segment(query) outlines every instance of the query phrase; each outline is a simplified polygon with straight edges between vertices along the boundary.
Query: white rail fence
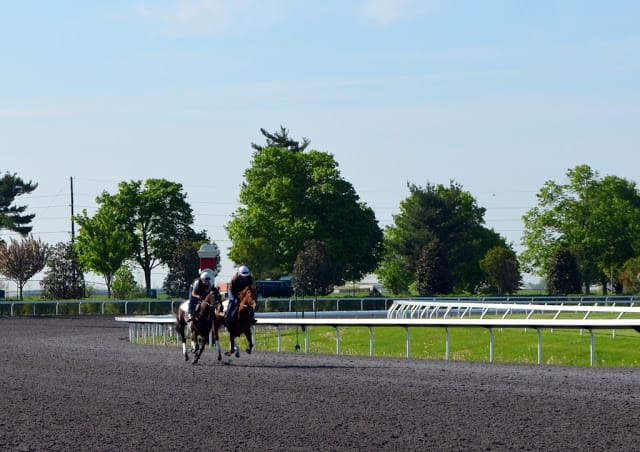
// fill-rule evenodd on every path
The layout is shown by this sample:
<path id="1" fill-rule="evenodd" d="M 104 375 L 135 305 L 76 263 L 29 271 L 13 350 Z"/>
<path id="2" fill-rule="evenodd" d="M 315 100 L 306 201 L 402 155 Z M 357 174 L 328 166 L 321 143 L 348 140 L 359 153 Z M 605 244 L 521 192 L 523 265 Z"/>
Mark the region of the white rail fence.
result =
<path id="1" fill-rule="evenodd" d="M 374 327 L 395 327 L 404 328 L 406 337 L 406 357 L 410 359 L 411 339 L 411 327 L 440 327 L 446 329 L 445 360 L 451 359 L 451 348 L 450 329 L 464 327 L 489 329 L 489 362 L 494 362 L 494 328 L 534 328 L 537 332 L 537 364 L 543 363 L 542 329 L 572 329 L 590 332 L 590 366 L 594 365 L 596 356 L 594 330 L 611 329 L 614 336 L 617 329 L 634 329 L 640 332 L 640 307 L 630 306 L 604 306 L 485 303 L 478 303 L 450 301 L 424 301 L 396 300 L 386 313 L 386 317 L 351 317 L 353 312 L 342 312 L 340 316 L 335 314 L 324 316 L 319 312 L 311 317 L 258 314 L 258 323 L 254 329 L 254 337 L 261 327 L 271 327 L 277 330 L 277 351 L 282 352 L 282 330 L 293 327 L 302 327 L 304 334 L 304 353 L 309 351 L 309 327 L 328 326 L 336 329 L 336 355 L 341 353 L 340 328 L 357 327 L 369 327 L 369 353 L 373 357 L 375 344 Z M 131 342 L 147 342 L 151 336 L 151 343 L 155 343 L 157 337 L 162 337 L 162 342 L 166 344 L 175 324 L 175 316 L 127 316 L 116 317 L 116 321 L 129 323 L 129 338 Z"/>

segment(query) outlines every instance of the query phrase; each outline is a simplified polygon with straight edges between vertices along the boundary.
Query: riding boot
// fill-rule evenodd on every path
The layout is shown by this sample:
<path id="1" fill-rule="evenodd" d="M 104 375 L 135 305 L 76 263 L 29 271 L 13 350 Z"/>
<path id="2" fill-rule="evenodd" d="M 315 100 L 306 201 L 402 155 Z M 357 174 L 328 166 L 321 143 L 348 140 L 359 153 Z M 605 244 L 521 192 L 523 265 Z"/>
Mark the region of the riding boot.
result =
<path id="1" fill-rule="evenodd" d="M 233 322 L 236 312 L 237 304 L 237 300 L 233 299 L 232 299 L 228 306 L 226 316 L 226 321 L 227 325 L 231 325 Z"/>

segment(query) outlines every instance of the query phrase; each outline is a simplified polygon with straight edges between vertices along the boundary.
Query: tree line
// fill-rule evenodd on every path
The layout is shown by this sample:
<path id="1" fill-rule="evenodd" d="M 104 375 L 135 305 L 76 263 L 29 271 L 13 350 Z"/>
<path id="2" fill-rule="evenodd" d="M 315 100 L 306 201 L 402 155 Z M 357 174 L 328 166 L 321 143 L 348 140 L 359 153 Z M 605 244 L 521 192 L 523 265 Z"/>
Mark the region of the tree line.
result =
<path id="1" fill-rule="evenodd" d="M 291 274 L 298 294 L 325 294 L 348 281 L 356 281 L 374 272 L 384 287 L 396 295 L 411 294 L 422 296 L 481 293 L 503 295 L 518 291 L 522 284 L 522 270 L 544 277 L 550 294 L 588 293 L 594 283 L 609 291 L 634 293 L 640 291 L 640 195 L 634 182 L 614 176 L 602 177 L 585 164 L 566 171 L 567 183 L 546 182 L 537 195 L 538 204 L 524 215 L 523 252 L 519 257 L 505 238 L 484 224 L 485 209 L 459 183 L 418 185 L 407 181 L 409 195 L 401 203 L 391 225 L 381 229 L 372 209 L 360 199 L 352 185 L 343 178 L 332 154 L 310 148 L 310 141 L 290 138 L 288 130 L 283 127 L 273 133 L 261 128 L 266 144 L 251 144 L 254 151 L 239 194 L 240 204 L 225 227 L 231 241 L 229 257 L 235 264 L 248 264 L 257 279 L 274 279 Z M 15 205 L 15 198 L 37 189 L 37 184 L 24 181 L 15 174 L 6 173 L 0 180 L 0 229 L 18 232 L 23 240 L 0 241 L 0 273 L 17 282 L 20 290 L 31 277 L 47 268 L 42 284 L 44 297 L 71 298 L 86 295 L 83 274 L 89 271 L 102 275 L 110 295 L 123 297 L 151 291 L 151 270 L 163 264 L 169 269 L 162 287 L 170 294 L 183 294 L 198 274 L 198 248 L 211 240 L 205 231 L 193 230 L 193 214 L 181 184 L 161 179 L 121 182 L 115 194 L 104 192 L 96 198 L 98 209 L 92 217 L 85 211 L 73 218 L 80 230 L 72 241 L 51 246 L 31 237 L 33 214 L 25 214 L 27 207 Z M 144 272 L 144 287 L 138 287 L 130 269 L 135 266 Z"/>

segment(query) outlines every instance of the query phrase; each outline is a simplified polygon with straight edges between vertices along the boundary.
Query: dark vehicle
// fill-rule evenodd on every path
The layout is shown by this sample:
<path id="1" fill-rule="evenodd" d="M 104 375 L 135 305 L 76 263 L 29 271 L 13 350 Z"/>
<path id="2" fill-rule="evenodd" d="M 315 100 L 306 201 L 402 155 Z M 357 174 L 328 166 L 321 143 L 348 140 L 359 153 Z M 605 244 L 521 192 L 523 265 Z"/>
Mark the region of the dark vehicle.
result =
<path id="1" fill-rule="evenodd" d="M 264 298 L 274 297 L 276 298 L 291 297 L 294 292 L 291 283 L 290 279 L 285 280 L 257 280 L 257 292 L 259 297 Z"/>

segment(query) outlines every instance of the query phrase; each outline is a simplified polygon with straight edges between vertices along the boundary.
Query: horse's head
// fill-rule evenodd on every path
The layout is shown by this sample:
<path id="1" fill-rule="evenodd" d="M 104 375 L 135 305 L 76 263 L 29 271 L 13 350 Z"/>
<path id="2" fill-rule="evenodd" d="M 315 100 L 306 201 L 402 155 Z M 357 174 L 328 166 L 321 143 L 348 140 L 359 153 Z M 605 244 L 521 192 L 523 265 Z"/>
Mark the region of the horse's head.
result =
<path id="1" fill-rule="evenodd" d="M 213 312 L 217 299 L 215 293 L 211 290 L 200 303 L 199 306 L 199 312 L 204 318 L 208 317 L 210 312 Z"/>
<path id="2" fill-rule="evenodd" d="M 254 309 L 258 308 L 257 307 L 257 302 L 258 298 L 257 291 L 257 287 L 255 283 L 254 283 L 244 288 L 241 292 L 240 290 L 239 296 L 240 304 L 250 306 Z"/>

